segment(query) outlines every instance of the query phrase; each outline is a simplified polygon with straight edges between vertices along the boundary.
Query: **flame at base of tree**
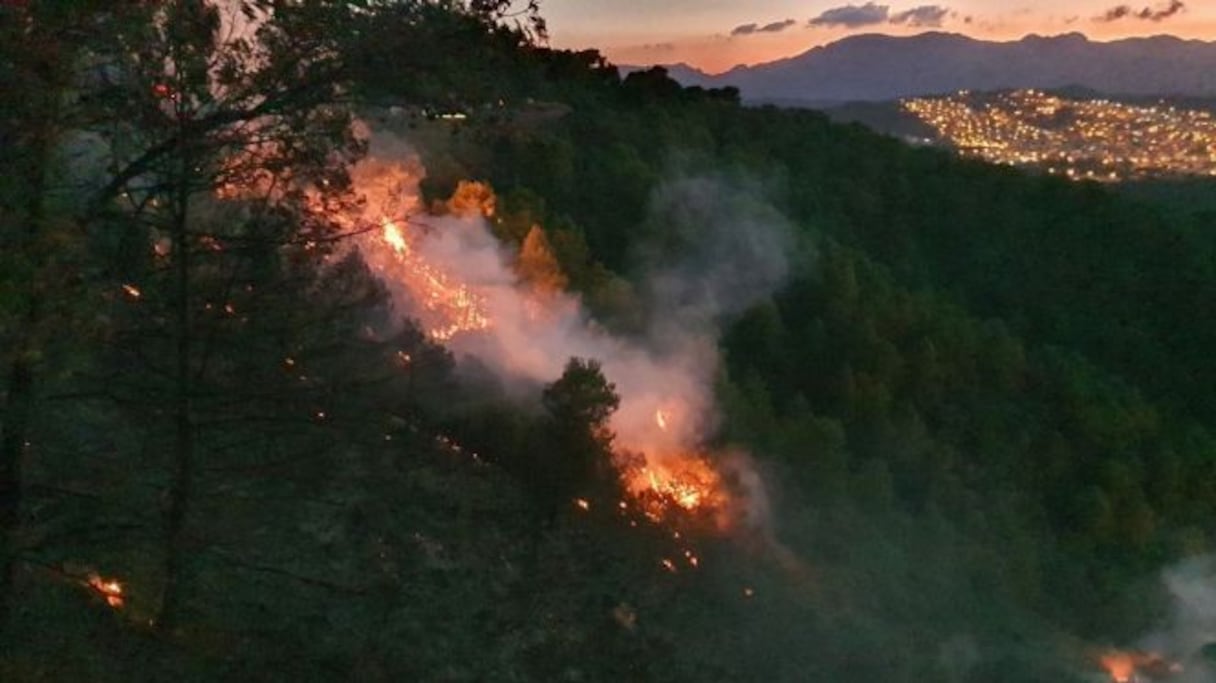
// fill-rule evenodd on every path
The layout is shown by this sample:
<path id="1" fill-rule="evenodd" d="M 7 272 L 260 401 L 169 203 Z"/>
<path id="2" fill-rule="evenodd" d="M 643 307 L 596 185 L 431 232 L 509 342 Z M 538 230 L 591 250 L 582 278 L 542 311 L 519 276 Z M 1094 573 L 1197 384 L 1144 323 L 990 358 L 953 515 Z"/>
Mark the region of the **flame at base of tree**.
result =
<path id="1" fill-rule="evenodd" d="M 732 507 L 736 503 L 722 475 L 707 455 L 694 448 L 671 450 L 669 440 L 653 446 L 637 446 L 640 456 L 618 458 L 625 490 L 637 501 L 647 518 L 656 522 L 676 516 L 691 518 L 702 527 L 710 526 L 724 531 L 732 525 Z M 684 427 L 680 422 L 686 411 L 683 405 L 668 403 L 654 410 L 654 422 L 660 438 L 674 435 L 677 444 L 683 439 Z"/>
<path id="2" fill-rule="evenodd" d="M 716 526 L 725 527 L 728 522 L 719 516 L 728 507 L 729 501 L 721 476 L 704 457 L 692 455 L 682 455 L 663 459 L 642 456 L 642 461 L 635 465 L 624 465 L 622 474 L 626 491 L 635 498 L 648 518 L 656 522 L 674 515 L 705 515 L 706 519 L 713 519 Z"/>

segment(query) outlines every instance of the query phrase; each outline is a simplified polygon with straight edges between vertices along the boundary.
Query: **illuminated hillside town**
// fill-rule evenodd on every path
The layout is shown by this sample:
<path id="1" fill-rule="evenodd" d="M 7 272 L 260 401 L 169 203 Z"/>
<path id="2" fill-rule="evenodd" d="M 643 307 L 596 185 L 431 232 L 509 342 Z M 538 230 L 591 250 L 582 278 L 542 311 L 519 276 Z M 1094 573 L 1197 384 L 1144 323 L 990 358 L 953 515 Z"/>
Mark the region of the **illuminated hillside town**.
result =
<path id="1" fill-rule="evenodd" d="M 900 102 L 901 108 L 935 130 L 939 139 L 925 141 L 949 145 L 964 155 L 998 164 L 1033 168 L 1071 179 L 1105 182 L 1181 176 L 1216 176 L 1216 120 L 1211 112 L 1172 106 L 1162 100 L 1151 106 L 1129 104 L 1105 99 L 1073 99 L 1030 89 L 982 95 L 966 91 L 943 97 L 908 98 Z"/>

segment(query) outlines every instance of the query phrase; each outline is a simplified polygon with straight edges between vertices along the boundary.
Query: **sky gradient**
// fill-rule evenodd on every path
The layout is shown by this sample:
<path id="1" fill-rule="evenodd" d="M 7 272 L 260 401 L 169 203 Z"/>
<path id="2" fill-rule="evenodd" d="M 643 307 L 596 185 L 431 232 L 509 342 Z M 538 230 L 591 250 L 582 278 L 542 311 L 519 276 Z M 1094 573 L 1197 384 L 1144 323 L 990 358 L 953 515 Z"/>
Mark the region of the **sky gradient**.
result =
<path id="1" fill-rule="evenodd" d="M 1050 35 L 1078 31 L 1097 41 L 1161 34 L 1216 41 L 1216 0 L 1082 0 L 1067 3 L 1056 0 L 950 0 L 932 5 L 919 1 L 884 0 L 880 2 L 815 0 L 542 0 L 541 9 L 549 24 L 552 46 L 562 48 L 597 48 L 618 64 L 687 63 L 710 72 L 720 72 L 738 64 L 753 64 L 791 56 L 852 34 L 880 32 L 895 35 L 909 35 L 930 30 L 943 30 L 991 40 L 1015 40 L 1031 33 Z"/>

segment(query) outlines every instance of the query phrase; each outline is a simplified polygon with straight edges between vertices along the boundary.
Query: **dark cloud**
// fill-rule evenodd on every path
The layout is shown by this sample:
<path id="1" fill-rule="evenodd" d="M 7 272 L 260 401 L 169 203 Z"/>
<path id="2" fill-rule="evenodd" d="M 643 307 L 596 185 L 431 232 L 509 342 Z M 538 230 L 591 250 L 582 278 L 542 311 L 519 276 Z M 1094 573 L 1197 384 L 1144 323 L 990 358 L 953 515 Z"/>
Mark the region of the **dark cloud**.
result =
<path id="1" fill-rule="evenodd" d="M 864 5 L 847 5 L 827 10 L 818 16 L 810 20 L 809 25 L 854 28 L 883 24 L 904 25 L 915 27 L 940 27 L 948 16 L 956 16 L 949 8 L 941 5 L 924 5 L 893 13 L 888 5 L 879 5 L 873 2 L 868 2 Z"/>
<path id="2" fill-rule="evenodd" d="M 940 27 L 943 21 L 950 13 L 948 8 L 938 5 L 925 5 L 894 14 L 890 18 L 890 22 L 894 24 L 907 24 L 914 27 Z"/>
<path id="3" fill-rule="evenodd" d="M 1186 7 L 1182 0 L 1172 0 L 1167 6 L 1149 15 L 1148 19 L 1152 21 L 1160 21 L 1171 17 L 1181 12 L 1185 11 Z"/>
<path id="4" fill-rule="evenodd" d="M 797 23 L 792 19 L 786 19 L 786 20 L 769 23 L 759 28 L 759 32 L 770 33 L 775 33 L 783 31 L 795 25 Z"/>
<path id="5" fill-rule="evenodd" d="M 750 23 L 737 26 L 729 32 L 731 36 L 746 36 L 761 33 L 777 33 L 782 31 L 795 25 L 797 23 L 792 19 L 786 19 L 786 20 L 774 22 L 762 25 L 755 23 Z"/>
<path id="6" fill-rule="evenodd" d="M 1171 0 L 1166 4 L 1155 7 L 1144 7 L 1138 11 L 1128 4 L 1120 5 L 1110 8 L 1100 16 L 1094 19 L 1099 22 L 1113 22 L 1128 18 L 1156 22 L 1164 21 L 1186 10 L 1186 4 L 1181 0 Z"/>
<path id="7" fill-rule="evenodd" d="M 890 17 L 889 5 L 877 5 L 871 1 L 862 6 L 848 5 L 827 10 L 809 21 L 810 26 L 842 26 L 848 28 L 855 28 L 886 23 Z"/>

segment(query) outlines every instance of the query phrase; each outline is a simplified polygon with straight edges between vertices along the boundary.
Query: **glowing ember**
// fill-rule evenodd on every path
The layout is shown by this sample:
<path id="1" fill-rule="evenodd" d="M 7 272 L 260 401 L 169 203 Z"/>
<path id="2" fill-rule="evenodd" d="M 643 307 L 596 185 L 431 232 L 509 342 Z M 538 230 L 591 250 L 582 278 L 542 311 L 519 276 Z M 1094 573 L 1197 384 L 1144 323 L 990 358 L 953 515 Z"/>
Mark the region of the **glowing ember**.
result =
<path id="1" fill-rule="evenodd" d="M 579 498 L 574 501 L 576 506 L 582 510 L 586 511 L 590 510 L 590 504 L 588 500 Z"/>
<path id="2" fill-rule="evenodd" d="M 697 556 L 690 550 L 685 550 L 684 555 L 687 561 L 691 566 L 695 568 L 699 566 L 699 560 Z"/>
<path id="3" fill-rule="evenodd" d="M 662 409 L 657 409 L 655 415 L 655 421 L 661 430 L 666 431 L 668 428 L 669 413 Z"/>
<path id="4" fill-rule="evenodd" d="M 1099 656 L 1099 663 L 1106 671 L 1113 683 L 1139 683 L 1143 681 L 1164 679 L 1183 672 L 1182 664 L 1166 660 L 1161 654 L 1155 653 L 1120 651 L 1113 650 Z"/>
<path id="5" fill-rule="evenodd" d="M 89 575 L 86 584 L 104 598 L 109 606 L 116 609 L 122 608 L 124 604 L 124 600 L 123 589 L 120 583 L 116 580 L 111 579 L 107 580 L 94 573 Z"/>
<path id="6" fill-rule="evenodd" d="M 199 239 L 200 245 L 214 252 L 223 252 L 224 248 L 220 241 L 213 236 L 209 235 L 202 235 Z"/>
<path id="7" fill-rule="evenodd" d="M 130 284 L 123 284 L 122 287 L 123 291 L 129 296 L 134 299 L 138 299 L 142 297 L 142 293 L 140 289 Z"/>
<path id="8" fill-rule="evenodd" d="M 622 603 L 613 608 L 612 613 L 613 618 L 624 628 L 628 630 L 632 630 L 636 627 L 637 617 L 636 610 L 627 603 Z"/>
<path id="9" fill-rule="evenodd" d="M 1119 652 L 1115 652 L 1106 655 L 1101 658 L 1102 667 L 1106 669 L 1112 680 L 1116 683 L 1130 683 L 1135 675 L 1136 668 L 1134 658 L 1128 654 Z"/>

